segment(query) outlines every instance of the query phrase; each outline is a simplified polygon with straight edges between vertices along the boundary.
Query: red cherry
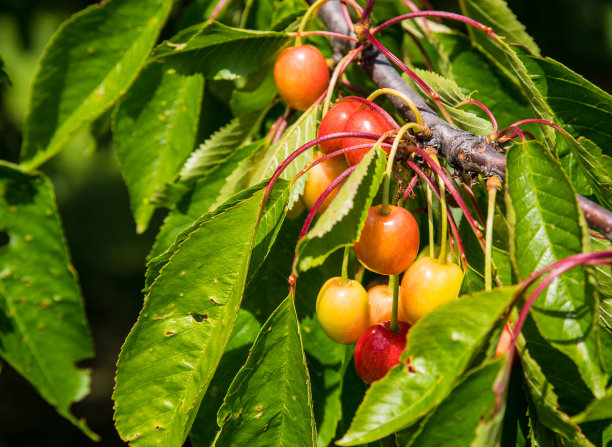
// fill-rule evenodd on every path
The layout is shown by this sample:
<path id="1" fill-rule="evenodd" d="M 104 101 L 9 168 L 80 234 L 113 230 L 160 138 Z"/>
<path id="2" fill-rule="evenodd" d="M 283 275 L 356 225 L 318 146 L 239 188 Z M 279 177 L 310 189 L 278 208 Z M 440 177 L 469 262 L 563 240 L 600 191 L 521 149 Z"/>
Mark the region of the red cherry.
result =
<path id="1" fill-rule="evenodd" d="M 354 245 L 356 256 L 363 265 L 370 270 L 385 275 L 393 275 L 401 273 L 409 267 L 417 256 L 419 247 L 419 229 L 416 221 L 410 212 L 403 208 L 389 205 L 390 213 L 385 216 L 378 213 L 382 205 L 378 205 L 369 208 L 367 217 L 359 239 Z"/>
<path id="2" fill-rule="evenodd" d="M 348 99 L 342 99 L 332 106 L 323 118 L 318 129 L 318 138 L 332 133 L 336 133 L 344 131 L 345 124 L 349 117 L 358 110 L 363 104 L 357 101 Z M 320 151 L 326 154 L 342 149 L 342 139 L 339 138 L 318 143 Z"/>
<path id="3" fill-rule="evenodd" d="M 287 48 L 280 53 L 276 60 L 273 73 L 276 86 L 280 95 L 289 106 L 300 111 L 304 111 L 309 107 L 321 96 L 328 86 L 330 77 L 328 68 L 325 59 L 319 50 L 311 45 L 303 45 L 303 46 Z"/>
<path id="4" fill-rule="evenodd" d="M 379 112 L 369 109 L 359 110 L 352 114 L 348 119 L 343 130 L 346 132 L 360 132 L 374 134 L 380 136 L 384 133 L 393 129 L 392 125 Z M 365 155 L 375 144 L 375 140 L 364 138 L 350 137 L 342 138 L 342 147 L 346 148 L 352 146 L 363 144 L 371 144 L 370 148 L 364 148 L 346 152 L 346 156 L 348 163 L 352 166 L 360 162 Z M 388 155 L 390 150 L 389 148 L 384 148 Z"/>
<path id="5" fill-rule="evenodd" d="M 400 355 L 404 351 L 406 344 L 406 335 L 411 326 L 407 323 L 399 321 L 398 323 L 400 330 L 398 333 L 391 331 L 389 321 L 372 326 L 363 333 L 357 342 L 354 354 L 354 360 L 356 371 L 360 378 L 369 384 L 384 377 L 391 368 L 400 363 Z"/>

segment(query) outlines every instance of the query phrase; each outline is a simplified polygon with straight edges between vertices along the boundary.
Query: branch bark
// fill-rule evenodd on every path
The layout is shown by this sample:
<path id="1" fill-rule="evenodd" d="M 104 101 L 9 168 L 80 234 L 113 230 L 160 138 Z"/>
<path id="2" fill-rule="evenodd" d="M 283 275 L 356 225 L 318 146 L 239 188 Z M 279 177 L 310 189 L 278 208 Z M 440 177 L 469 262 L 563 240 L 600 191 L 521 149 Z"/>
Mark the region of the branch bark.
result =
<path id="1" fill-rule="evenodd" d="M 431 137 L 423 143 L 434 148 L 454 167 L 470 173 L 477 173 L 489 177 L 495 175 L 504 181 L 505 177 L 505 155 L 500 152 L 495 144 L 488 143 L 485 138 L 457 128 L 439 117 L 427 104 L 420 95 L 404 82 L 400 75 L 385 56 L 371 45 L 365 51 L 360 63 L 363 70 L 379 88 L 393 88 L 405 94 L 415 103 L 425 122 L 431 130 Z M 612 240 L 612 213 L 581 195 L 576 195 L 589 227 L 603 234 L 607 239 Z M 343 17 L 339 0 L 330 0 L 321 7 L 319 15 L 329 31 L 349 35 L 350 31 Z M 401 99 L 394 96 L 388 96 L 389 101 L 406 121 L 416 120 L 410 109 Z M 334 38 L 331 43 L 334 50 L 334 59 L 338 60 L 351 48 L 350 41 Z M 306 0 L 311 4 L 315 0 Z"/>

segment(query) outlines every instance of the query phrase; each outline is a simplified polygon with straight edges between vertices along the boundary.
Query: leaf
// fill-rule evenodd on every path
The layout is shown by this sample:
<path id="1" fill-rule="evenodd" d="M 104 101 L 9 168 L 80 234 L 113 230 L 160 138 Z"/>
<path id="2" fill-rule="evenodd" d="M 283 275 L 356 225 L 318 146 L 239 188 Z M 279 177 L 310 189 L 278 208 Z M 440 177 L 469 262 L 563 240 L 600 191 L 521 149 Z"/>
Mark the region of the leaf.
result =
<path id="1" fill-rule="evenodd" d="M 311 407 L 310 382 L 308 376 L 297 317 L 292 293 L 282 303 L 263 326 L 252 348 L 246 363 L 236 376 L 230 387 L 217 417 L 217 422 L 221 428 L 213 446 L 255 445 L 260 446 L 314 446 L 316 433 Z"/>
<path id="2" fill-rule="evenodd" d="M 11 83 L 10 79 L 5 70 L 5 66 L 2 57 L 0 57 L 0 86 L 5 85 L 11 85 Z"/>
<path id="3" fill-rule="evenodd" d="M 524 340 L 521 335 L 519 338 L 518 349 L 528 391 L 537 414 L 538 421 L 548 428 L 572 443 L 567 445 L 584 446 L 591 446 L 591 444 L 584 436 L 581 432 L 579 427 L 564 413 L 559 409 L 558 398 L 552 386 L 536 361 L 531 357 L 530 353 L 525 346 Z"/>
<path id="4" fill-rule="evenodd" d="M 565 257 L 585 251 L 584 246 L 587 236 L 587 229 L 573 190 L 560 165 L 539 142 L 532 142 L 512 146 L 507 155 L 507 201 L 512 239 L 511 254 L 519 276 L 523 278 Z M 541 333 L 554 347 L 572 359 L 578 368 L 586 384 L 596 396 L 601 396 L 605 388 L 606 376 L 602 365 L 599 339 L 594 320 L 596 301 L 589 289 L 585 290 L 588 278 L 583 268 L 579 267 L 567 272 L 553 282 L 538 299 L 530 311 Z"/>
<path id="5" fill-rule="evenodd" d="M 184 30 L 169 40 L 156 47 L 151 57 L 154 61 L 164 59 L 176 67 L 178 71 L 185 74 L 202 73 L 206 78 L 217 79 L 233 79 L 253 72 L 279 51 L 291 38 L 288 34 L 280 32 L 257 31 L 234 28 L 215 22 L 207 22 L 202 25 L 197 25 Z"/>
<path id="6" fill-rule="evenodd" d="M 276 143 L 271 145 L 263 155 L 251 179 L 250 185 L 252 185 L 272 176 L 279 165 L 285 161 L 292 153 L 305 144 L 316 138 L 319 121 L 319 111 L 320 107 L 313 107 L 302 114 L 298 120 L 284 132 L 280 140 Z M 286 168 L 279 177 L 290 181 L 305 165 L 313 160 L 313 150 L 309 149 L 294 159 Z M 293 185 L 289 205 L 290 209 L 303 191 L 306 178 L 305 174 Z"/>
<path id="7" fill-rule="evenodd" d="M 298 263 L 300 270 L 305 270 L 321 265 L 330 254 L 339 248 L 351 244 L 358 239 L 366 218 L 368 209 L 377 193 L 385 170 L 386 160 L 386 153 L 381 149 L 369 151 L 358 165 L 354 172 L 350 174 L 336 196 L 308 233 L 301 240 L 298 249 Z"/>
<path id="8" fill-rule="evenodd" d="M 254 225 L 259 214 L 263 192 L 259 187 L 245 191 L 212 213 L 208 213 L 180 235 L 169 250 L 149 263 L 145 303 L 138 320 L 125 342 L 119 357 L 114 398 L 116 404 L 115 419 L 119 434 L 134 445 L 151 445 L 159 443 L 169 447 L 182 445 L 190 429 L 202 398 L 216 369 L 233 327 L 243 294 L 249 262 L 260 262 L 252 252 L 259 241 L 269 243 L 269 234 L 277 228 L 271 221 L 282 221 L 288 184 L 279 181 L 278 187 L 266 205 L 265 219 L 254 233 Z"/>
<path id="9" fill-rule="evenodd" d="M 598 283 L 598 292 L 600 296 L 600 322 L 612 331 L 612 272 L 610 266 L 606 265 L 598 265 L 595 266 Z M 591 237 L 591 246 L 594 252 L 600 252 L 612 248 L 612 244 L 609 240 Z"/>
<path id="10" fill-rule="evenodd" d="M 476 48 L 472 46 L 468 38 L 456 32 L 435 33 L 436 38 L 440 43 L 439 51 L 444 57 L 449 59 L 450 64 L 443 74 L 447 78 L 452 80 L 463 89 L 473 93 L 471 97 L 485 104 L 494 114 L 501 129 L 518 121 L 532 116 L 533 112 L 527 99 L 522 93 L 518 85 L 503 71 L 496 65 L 491 62 L 488 57 Z"/>
<path id="11" fill-rule="evenodd" d="M 43 398 L 56 408 L 58 412 L 93 439 L 97 438 L 83 420 L 79 420 L 70 412 L 70 406 L 89 393 L 90 371 L 75 367 L 78 361 L 93 357 L 93 349 L 77 278 L 69 257 L 51 183 L 43 173 L 24 173 L 17 167 L 5 162 L 0 162 L 0 241 L 0 273 L 0 356 L 33 385 Z"/>
<path id="12" fill-rule="evenodd" d="M 217 166 L 227 159 L 238 147 L 242 146 L 246 139 L 253 131 L 255 125 L 259 123 L 260 113 L 252 113 L 234 119 L 224 127 L 218 130 L 213 134 L 192 153 L 181 170 L 179 177 L 180 181 L 185 182 L 204 176 Z"/>
<path id="13" fill-rule="evenodd" d="M 340 441 L 339 445 L 356 445 L 381 438 L 411 425 L 446 398 L 459 377 L 468 365 L 473 354 L 483 343 L 487 334 L 496 323 L 511 301 L 515 288 L 502 288 L 494 291 L 465 296 L 438 307 L 416 323 L 408 333 L 407 348 L 402 357 L 409 358 L 413 372 L 404 367 L 397 367 L 392 369 L 385 378 L 372 384 L 352 422 L 351 427 Z"/>
<path id="14" fill-rule="evenodd" d="M 421 427 L 417 435 L 409 445 L 413 447 L 436 446 L 469 446 L 476 437 L 476 431 L 478 427 L 490 418 L 496 396 L 493 390 L 493 385 L 503 363 L 500 359 L 483 365 L 472 371 L 453 389 L 449 396 L 436 407 Z"/>
<path id="15" fill-rule="evenodd" d="M 575 157 L 581 170 L 601 205 L 612 211 L 612 158 L 602 154 L 601 149 L 591 141 L 581 136 L 577 141 L 564 132 L 563 135 L 572 153 Z"/>
<path id="16" fill-rule="evenodd" d="M 32 87 L 29 106 L 24 125 L 24 138 L 22 148 L 22 164 L 29 169 L 36 167 L 54 155 L 82 129 L 109 108 L 134 80 L 145 61 L 171 9 L 172 0 L 157 0 L 140 3 L 122 0 L 115 0 L 93 5 L 74 15 L 61 26 L 51 39 L 39 63 Z"/>
<path id="17" fill-rule="evenodd" d="M 179 74 L 173 69 L 158 63 L 152 63 L 145 68 L 125 96 L 119 103 L 113 121 L 115 143 L 122 172 L 128 188 L 132 210 L 137 226 L 137 232 L 141 233 L 145 231 L 155 209 L 151 201 L 157 189 L 174 178 L 192 150 L 195 143 L 203 89 L 204 85 L 203 79 L 200 75 L 184 76 Z"/>
<path id="18" fill-rule="evenodd" d="M 171 209 L 159 231 L 148 258 L 151 259 L 163 253 L 172 243 L 177 235 L 191 224 L 205 212 L 211 212 L 227 200 L 242 187 L 241 175 L 252 163 L 252 158 L 261 144 L 257 141 L 256 143 L 238 148 L 228 156 L 226 160 L 220 163 L 215 167 L 204 177 L 196 181 L 192 191 L 186 192 L 176 206 Z"/>
<path id="19" fill-rule="evenodd" d="M 455 125 L 464 130 L 469 131 L 478 135 L 487 135 L 493 133 L 493 127 L 491 122 L 465 110 L 456 106 L 464 101 L 466 97 L 458 86 L 455 81 L 446 78 L 436 73 L 426 70 L 422 70 L 417 68 L 413 70 L 432 90 L 439 94 L 442 101 L 446 106 L 446 109 L 453 120 Z M 407 75 L 402 75 L 405 80 L 409 79 Z M 435 105 L 431 100 L 430 105 Z"/>
<path id="20" fill-rule="evenodd" d="M 345 373 L 352 354 L 352 349 L 347 346 L 333 342 L 323 331 L 315 317 L 309 317 L 302 320 L 301 325 L 304 348 L 306 352 L 309 373 L 312 383 L 312 390 L 314 405 L 314 415 L 317 426 L 317 446 L 322 447 L 329 445 L 335 437 L 338 424 L 342 418 L 342 407 L 341 396 Z"/>
<path id="21" fill-rule="evenodd" d="M 519 44 L 529 49 L 531 53 L 539 55 L 539 48 L 531 36 L 527 33 L 524 25 L 520 23 L 515 15 L 510 9 L 504 0 L 460 0 L 460 4 L 463 14 L 493 28 L 493 31 L 499 36 L 505 37 L 510 42 Z M 487 34 L 473 27 L 468 27 L 471 39 L 481 45 L 486 51 L 491 46 L 492 40 Z"/>
<path id="22" fill-rule="evenodd" d="M 572 418 L 575 423 L 580 424 L 584 422 L 605 419 L 612 419 L 612 387 L 607 389 L 605 396 L 592 402 L 587 409 L 578 415 L 577 415 Z"/>
<path id="23" fill-rule="evenodd" d="M 527 54 L 519 53 L 518 56 L 528 70 L 531 79 L 541 95 L 555 114 L 564 122 L 571 126 L 576 133 L 587 138 L 603 149 L 607 156 L 612 156 L 612 96 L 597 87 L 582 77 L 555 60 Z"/>
<path id="24" fill-rule="evenodd" d="M 224 374 L 215 374 L 204 397 L 189 435 L 191 443 L 194 447 L 211 446 L 218 429 L 216 424 L 210 422 L 216 420 L 217 412 L 223 403 L 223 399 L 234 377 L 246 361 L 251 346 L 260 330 L 261 326 L 255 317 L 247 311 L 240 309 L 232 332 L 218 367 Z"/>

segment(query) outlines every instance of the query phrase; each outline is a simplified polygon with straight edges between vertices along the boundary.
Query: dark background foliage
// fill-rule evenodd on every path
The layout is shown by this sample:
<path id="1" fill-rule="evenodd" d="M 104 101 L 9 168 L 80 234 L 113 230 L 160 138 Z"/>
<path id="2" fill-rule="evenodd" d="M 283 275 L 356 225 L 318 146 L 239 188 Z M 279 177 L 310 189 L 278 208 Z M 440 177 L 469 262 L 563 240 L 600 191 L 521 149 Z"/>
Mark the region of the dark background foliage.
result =
<path id="1" fill-rule="evenodd" d="M 118 170 L 112 144 L 104 131 L 94 138 L 82 135 L 43 168 L 53 180 L 73 262 L 79 274 L 97 357 L 81 365 L 93 369 L 91 393 L 73 409 L 76 414 L 86 418 L 91 428 L 101 435 L 103 446 L 124 445 L 113 427 L 111 394 L 116 360 L 122 343 L 136 319 L 141 305 L 145 258 L 164 215 L 157 213 L 148 231 L 138 236 L 130 213 L 127 193 Z M 612 92 L 612 4 L 605 0 L 562 0 L 550 1 L 509 0 L 509 5 L 541 48 L 542 54 L 560 61 L 608 92 Z M 0 5 L 0 54 L 13 84 L 0 91 L 0 158 L 17 161 L 21 139 L 21 127 L 27 101 L 29 84 L 38 59 L 50 35 L 64 19 L 92 2 L 77 0 L 50 1 L 33 0 L 1 0 Z M 0 376 L 0 446 L 82 446 L 94 444 L 44 402 L 27 382 L 6 365 L 2 365 Z M 209 131 L 223 124 L 228 114 L 217 113 L 206 122 Z M 431 1 L 436 8 L 459 12 L 455 1 Z M 107 129 L 104 120 L 100 120 L 99 129 Z"/>

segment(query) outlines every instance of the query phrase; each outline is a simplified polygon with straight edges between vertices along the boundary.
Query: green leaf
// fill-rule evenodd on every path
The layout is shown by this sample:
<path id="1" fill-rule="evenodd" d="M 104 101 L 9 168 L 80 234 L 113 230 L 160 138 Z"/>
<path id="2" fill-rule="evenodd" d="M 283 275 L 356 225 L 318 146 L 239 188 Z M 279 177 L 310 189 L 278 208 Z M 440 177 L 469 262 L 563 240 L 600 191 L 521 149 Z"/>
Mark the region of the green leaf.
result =
<path id="1" fill-rule="evenodd" d="M 460 0 L 459 3 L 463 14 L 480 22 L 485 25 L 492 27 L 494 32 L 499 36 L 505 37 L 509 42 L 522 45 L 534 54 L 539 55 L 539 48 L 532 38 L 527 32 L 523 24 L 519 22 L 516 16 L 510 9 L 504 0 Z M 495 54 L 490 48 L 492 44 L 492 40 L 486 33 L 473 27 L 467 26 L 472 40 L 482 46 L 485 50 Z"/>
<path id="2" fill-rule="evenodd" d="M 476 48 L 472 46 L 468 38 L 455 32 L 435 33 L 436 38 L 440 43 L 439 51 L 444 57 L 449 59 L 450 65 L 443 73 L 446 78 L 454 80 L 463 91 L 472 92 L 471 97 L 485 104 L 494 114 L 501 129 L 518 121 L 532 116 L 533 112 L 527 99 L 522 93 L 518 85 L 513 83 L 512 79 L 489 60 L 487 56 Z"/>
<path id="3" fill-rule="evenodd" d="M 266 243 L 277 226 L 272 224 L 273 220 L 282 221 L 288 184 L 279 181 L 278 187 L 266 205 L 263 222 L 254 233 L 254 226 L 260 211 L 263 192 L 260 187 L 245 191 L 212 213 L 207 213 L 180 235 L 169 250 L 149 263 L 145 303 L 138 320 L 125 342 L 119 357 L 114 398 L 116 404 L 115 419 L 119 434 L 134 445 L 149 445 L 180 446 L 185 440 L 204 394 L 216 369 L 233 327 L 243 294 L 250 262 L 261 262 L 252 251 L 259 242 Z"/>
<path id="4" fill-rule="evenodd" d="M 532 55 L 519 53 L 518 56 L 528 70 L 531 79 L 554 113 L 564 122 L 571 126 L 577 135 L 581 135 L 591 140 L 597 145 L 604 150 L 607 156 L 612 156 L 612 96 L 592 84 L 582 77 L 555 60 L 548 58 L 542 58 Z"/>
<path id="5" fill-rule="evenodd" d="M 601 149 L 593 142 L 581 136 L 577 141 L 568 134 L 562 133 L 570 150 L 575 157 L 581 170 L 601 205 L 612 210 L 612 158 L 602 154 Z"/>
<path id="6" fill-rule="evenodd" d="M 272 176 L 279 165 L 296 150 L 310 141 L 316 138 L 319 121 L 319 111 L 320 107 L 313 107 L 302 114 L 298 120 L 284 132 L 280 140 L 276 143 L 271 145 L 263 155 L 251 179 L 251 185 L 262 181 Z M 291 180 L 305 165 L 313 160 L 313 150 L 309 149 L 300 155 L 288 165 L 279 178 Z M 302 175 L 298 181 L 293 185 L 289 204 L 290 209 L 303 191 L 307 175 Z"/>
<path id="7" fill-rule="evenodd" d="M 430 88 L 440 95 L 440 97 L 455 125 L 464 130 L 469 131 L 478 135 L 487 135 L 493 133 L 493 127 L 491 122 L 476 115 L 456 106 L 461 103 L 467 98 L 461 90 L 454 80 L 448 79 L 436 73 L 426 70 L 417 69 L 413 70 Z M 405 80 L 409 79 L 407 75 L 402 75 Z M 434 103 L 430 100 L 430 104 L 433 108 Z"/>
<path id="8" fill-rule="evenodd" d="M 243 183 L 242 178 L 247 170 L 251 167 L 253 156 L 261 145 L 260 141 L 255 143 L 238 148 L 223 161 L 211 170 L 206 176 L 196 181 L 192 191 L 187 192 L 165 218 L 164 222 L 159 231 L 148 259 L 151 259 L 163 253 L 172 243 L 177 235 L 191 224 L 205 212 L 211 212 L 227 200 L 240 189 Z"/>
<path id="9" fill-rule="evenodd" d="M 309 373 L 312 383 L 312 390 L 314 405 L 314 414 L 317 425 L 317 447 L 326 447 L 335 437 L 338 424 L 342 418 L 342 409 L 341 396 L 345 372 L 352 355 L 352 349 L 347 346 L 333 342 L 323 331 L 315 317 L 309 317 L 301 321 L 301 325 L 304 348 L 307 356 Z M 301 299 L 297 293 L 296 296 Z"/>
<path id="10" fill-rule="evenodd" d="M 604 419 L 612 419 L 612 387 L 607 389 L 605 396 L 592 402 L 587 409 L 578 415 L 573 417 L 573 421 L 578 424 L 589 421 Z"/>
<path id="11" fill-rule="evenodd" d="M 7 239 L 0 249 L 0 356 L 31 383 L 45 400 L 55 407 L 59 413 L 93 439 L 98 437 L 86 427 L 84 420 L 78 420 L 70 411 L 71 404 L 80 400 L 89 392 L 90 372 L 76 367 L 77 361 L 93 357 L 93 348 L 86 322 L 84 308 L 75 272 L 69 257 L 51 183 L 42 173 L 26 173 L 5 162 L 0 163 L 0 236 Z"/>
<path id="12" fill-rule="evenodd" d="M 533 141 L 513 146 L 507 154 L 507 201 L 512 239 L 511 254 L 520 278 L 525 278 L 532 273 L 568 256 L 583 252 L 588 243 L 586 226 L 572 187 L 559 164 L 540 143 Z M 581 266 L 567 272 L 553 282 L 537 300 L 530 312 L 543 336 L 557 349 L 572 359 L 578 368 L 586 384 L 596 396 L 601 396 L 605 389 L 606 375 L 602 365 L 598 332 L 594 324 L 596 300 L 590 290 L 589 278 Z"/>
<path id="13" fill-rule="evenodd" d="M 542 371 L 539 365 L 532 357 L 530 353 L 525 346 L 523 336 L 519 337 L 518 349 L 527 387 L 539 422 L 571 443 L 567 445 L 582 446 L 591 446 L 591 444 L 584 436 L 581 432 L 579 427 L 570 419 L 570 417 L 559 409 L 558 397 L 552 385 Z M 532 419 L 536 415 L 530 415 Z"/>
<path id="14" fill-rule="evenodd" d="M 109 108 L 134 80 L 145 61 L 171 9 L 172 0 L 157 0 L 140 3 L 123 0 L 115 0 L 93 5 L 74 15 L 61 26 L 51 39 L 39 64 L 32 86 L 29 106 L 24 126 L 24 138 L 22 148 L 22 164 L 28 168 L 36 167 L 54 155 L 82 129 Z"/>
<path id="15" fill-rule="evenodd" d="M 261 446 L 314 446 L 316 434 L 313 415 L 309 381 L 297 317 L 292 293 L 281 304 L 264 325 L 257 337 L 246 363 L 236 376 L 230 387 L 217 417 L 217 421 L 221 429 L 215 441 L 214 446 L 256 445 Z"/>
<path id="16" fill-rule="evenodd" d="M 438 446 L 454 446 L 461 447 L 471 445 L 476 438 L 476 431 L 479 426 L 489 419 L 495 400 L 496 395 L 492 388 L 503 364 L 500 358 L 499 360 L 485 364 L 472 371 L 453 389 L 451 393 L 432 413 L 420 429 L 417 435 L 409 445 L 413 447 Z"/>
<path id="17" fill-rule="evenodd" d="M 207 22 L 203 25 L 197 25 L 182 31 L 171 39 L 159 45 L 153 52 L 152 59 L 156 60 L 163 59 L 171 63 L 180 73 L 202 73 L 206 78 L 219 79 L 233 79 L 253 72 L 279 51 L 291 38 L 288 34 L 280 32 L 257 31 L 234 28 L 215 22 Z"/>
<path id="18" fill-rule="evenodd" d="M 300 241 L 298 252 L 299 269 L 304 270 L 321 265 L 330 254 L 339 248 L 351 244 L 358 239 L 366 218 L 368 209 L 377 193 L 385 170 L 386 160 L 386 153 L 381 149 L 369 151 L 358 165 L 354 172 L 350 174 L 336 196 L 308 233 Z"/>
<path id="19" fill-rule="evenodd" d="M 385 378 L 372 384 L 349 429 L 339 443 L 343 445 L 356 445 L 366 442 L 374 441 L 411 425 L 448 396 L 459 377 L 468 365 L 474 353 L 483 343 L 489 331 L 496 323 L 511 301 L 515 288 L 502 288 L 494 291 L 465 296 L 438 307 L 416 323 L 408 333 L 407 348 L 402 358 L 410 358 L 411 371 L 404 367 L 397 367 L 392 369 Z"/>
<path id="20" fill-rule="evenodd" d="M 600 297 L 600 322 L 610 330 L 612 331 L 612 272 L 610 266 L 606 265 L 595 265 L 599 288 L 598 286 L 598 290 Z M 612 248 L 612 244 L 609 240 L 591 237 L 591 246 L 594 252 L 599 252 Z"/>
<path id="21" fill-rule="evenodd" d="M 253 133 L 254 127 L 259 123 L 260 113 L 252 113 L 234 119 L 224 127 L 218 130 L 213 134 L 193 152 L 181 170 L 179 177 L 180 181 L 185 182 L 204 176 L 224 161 L 239 147 L 243 144 L 249 135 Z"/>
<path id="22" fill-rule="evenodd" d="M 117 107 L 113 124 L 116 148 L 123 175 L 129 190 L 132 210 L 137 226 L 137 233 L 145 232 L 155 208 L 150 202 L 157 189 L 174 178 L 194 147 L 204 82 L 200 75 L 186 76 L 178 74 L 174 69 L 159 63 L 152 63 L 145 68 Z"/>
<path id="23" fill-rule="evenodd" d="M 0 86 L 5 85 L 3 84 L 11 85 L 11 83 L 10 79 L 5 70 L 5 66 L 2 57 L 0 57 Z"/>
<path id="24" fill-rule="evenodd" d="M 233 379 L 247 359 L 250 348 L 261 328 L 260 324 L 254 316 L 247 311 L 240 309 L 234 328 L 219 364 L 218 369 L 222 374 L 215 374 L 204 397 L 189 435 L 191 443 L 194 447 L 207 447 L 211 445 L 218 430 L 216 423 L 210 423 L 216 420 L 217 412 L 223 403 L 223 399 Z"/>

